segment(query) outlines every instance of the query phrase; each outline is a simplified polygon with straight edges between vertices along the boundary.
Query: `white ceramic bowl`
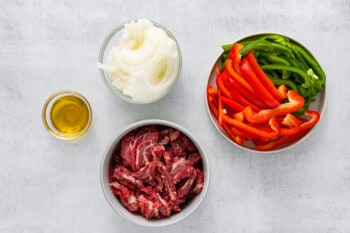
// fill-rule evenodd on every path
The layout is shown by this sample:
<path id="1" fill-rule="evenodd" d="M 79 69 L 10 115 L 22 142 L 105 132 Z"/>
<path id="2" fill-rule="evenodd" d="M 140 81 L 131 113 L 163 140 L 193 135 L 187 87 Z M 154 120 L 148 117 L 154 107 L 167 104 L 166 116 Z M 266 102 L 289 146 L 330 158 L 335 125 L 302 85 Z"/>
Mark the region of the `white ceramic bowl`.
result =
<path id="1" fill-rule="evenodd" d="M 123 92 L 115 87 L 112 83 L 113 78 L 112 78 L 108 69 L 104 69 L 102 68 L 107 62 L 108 57 L 111 50 L 114 46 L 116 46 L 119 39 L 123 33 L 123 29 L 125 28 L 125 24 L 138 21 L 139 20 L 131 20 L 113 28 L 111 32 L 107 35 L 102 44 L 100 50 L 98 60 L 100 67 L 99 69 L 102 79 L 109 90 L 115 95 L 126 102 L 138 104 L 145 104 L 153 102 L 158 100 L 162 98 L 168 94 L 172 90 L 180 76 L 181 71 L 182 67 L 182 56 L 181 52 L 180 47 L 175 37 L 168 29 L 156 22 L 150 21 L 156 27 L 161 29 L 175 42 L 178 54 L 178 65 L 174 75 L 175 75 L 175 78 L 168 88 L 159 96 L 151 99 L 143 100 L 137 100 L 133 99 L 129 96 L 123 94 Z"/>
<path id="2" fill-rule="evenodd" d="M 100 174 L 102 189 L 107 200 L 113 209 L 121 215 L 125 219 L 132 223 L 143 226 L 154 227 L 158 227 L 170 225 L 179 222 L 187 217 L 196 210 L 203 200 L 207 192 L 209 184 L 210 175 L 209 162 L 206 154 L 203 148 L 190 132 L 178 124 L 164 120 L 150 119 L 148 120 L 143 120 L 132 124 L 123 129 L 112 141 L 104 155 L 101 163 Z M 169 217 L 165 217 L 158 219 L 150 219 L 148 220 L 140 214 L 129 211 L 112 192 L 109 183 L 109 170 L 111 165 L 111 161 L 122 138 L 130 132 L 141 127 L 150 125 L 157 125 L 170 127 L 181 132 L 189 138 L 193 142 L 201 156 L 202 170 L 204 177 L 204 182 L 202 191 L 187 202 L 185 204 L 180 212 L 172 213 Z"/>
<path id="3" fill-rule="evenodd" d="M 265 151 L 256 149 L 254 144 L 250 141 L 245 141 L 243 145 L 241 145 L 232 140 L 222 127 L 218 124 L 217 120 L 214 115 L 210 110 L 208 103 L 208 101 L 206 101 L 207 110 L 210 118 L 211 118 L 213 124 L 223 137 L 233 144 L 244 150 L 261 153 L 267 153 L 280 152 L 293 147 L 307 138 L 311 134 L 315 127 L 312 128 L 308 133 L 298 140 L 279 146 L 270 150 Z M 322 91 L 318 93 L 314 102 L 311 103 L 309 107 L 310 110 L 314 110 L 319 112 L 322 119 L 322 117 L 326 103 L 326 82 Z M 217 58 L 210 72 L 207 84 L 216 88 L 217 88 L 216 83 L 216 74 L 215 67 L 222 64 L 222 59 L 224 52 Z M 259 34 L 254 34 L 234 41 L 233 43 L 248 39 L 258 36 L 270 34 L 282 35 L 277 33 L 261 33 Z M 302 47 L 311 54 L 312 57 L 315 58 L 312 54 L 306 47 L 296 40 L 284 35 L 283 36 L 294 42 Z"/>

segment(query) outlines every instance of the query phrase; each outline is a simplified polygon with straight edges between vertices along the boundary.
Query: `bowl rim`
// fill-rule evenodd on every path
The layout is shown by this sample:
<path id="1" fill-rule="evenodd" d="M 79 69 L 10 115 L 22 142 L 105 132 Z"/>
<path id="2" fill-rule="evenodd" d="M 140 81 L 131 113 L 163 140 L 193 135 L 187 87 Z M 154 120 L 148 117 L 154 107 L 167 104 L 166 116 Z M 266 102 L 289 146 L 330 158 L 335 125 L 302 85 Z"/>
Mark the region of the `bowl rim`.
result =
<path id="1" fill-rule="evenodd" d="M 93 114 L 91 106 L 89 102 L 85 96 L 78 92 L 73 90 L 67 90 L 69 89 L 65 90 L 61 90 L 54 93 L 49 96 L 46 100 L 43 106 L 42 111 L 42 120 L 45 128 L 50 134 L 59 139 L 66 140 L 70 140 L 77 139 L 86 134 L 88 130 L 89 130 L 92 123 Z M 61 97 L 66 96 L 74 96 L 80 99 L 86 105 L 88 112 L 89 117 L 86 125 L 83 130 L 78 133 L 71 135 L 66 135 L 58 133 L 54 128 L 53 130 L 53 125 L 51 128 L 51 119 L 47 117 L 47 111 L 51 109 L 50 106 L 52 102 L 53 105 L 56 101 L 55 99 Z"/>
<path id="2" fill-rule="evenodd" d="M 165 92 L 156 98 L 145 101 L 136 101 L 125 95 L 111 84 L 108 77 L 107 71 L 99 67 L 99 72 L 101 77 L 103 81 L 107 87 L 113 94 L 117 96 L 122 100 L 129 103 L 140 104 L 145 104 L 152 103 L 165 97 L 173 88 L 176 84 L 180 77 L 182 69 L 182 54 L 181 50 L 180 45 L 176 38 L 166 27 L 159 23 L 152 20 L 144 19 L 149 21 L 156 27 L 161 29 L 175 42 L 178 54 L 179 63 L 175 79 L 173 81 Z M 106 35 L 100 47 L 98 59 L 99 64 L 104 64 L 104 60 L 106 49 L 116 34 L 124 29 L 125 24 L 132 22 L 136 22 L 144 18 L 138 19 L 132 19 L 124 22 L 118 25 L 113 27 L 111 31 Z"/>
<path id="3" fill-rule="evenodd" d="M 203 147 L 190 131 L 175 122 L 159 119 L 147 119 L 145 120 L 141 120 L 128 125 L 118 132 L 112 139 L 106 148 L 100 164 L 100 180 L 101 188 L 106 199 L 110 206 L 122 217 L 129 222 L 140 226 L 151 227 L 162 227 L 171 225 L 179 222 L 185 219 L 195 212 L 203 202 L 208 190 L 210 182 L 210 164 L 208 156 Z M 148 125 L 159 125 L 168 126 L 178 130 L 186 135 L 196 146 L 201 156 L 203 166 L 204 180 L 204 184 L 201 193 L 191 200 L 190 205 L 187 206 L 179 212 L 165 218 L 148 220 L 139 214 L 133 213 L 126 209 L 112 193 L 109 187 L 108 172 L 113 151 L 123 137 L 128 133 L 136 129 Z M 115 206 L 116 202 L 118 206 Z"/>
<path id="4" fill-rule="evenodd" d="M 288 145 L 271 150 L 263 151 L 258 150 L 241 145 L 238 144 L 230 139 L 222 129 L 218 126 L 217 121 L 213 116 L 209 108 L 207 98 L 207 94 L 206 90 L 204 90 L 206 106 L 207 112 L 214 126 L 217 130 L 226 140 L 239 148 L 243 149 L 243 150 L 260 154 L 269 154 L 281 152 L 285 151 L 297 145 L 303 141 L 311 135 L 313 131 L 317 128 L 320 122 L 323 118 L 324 113 L 327 103 L 327 89 L 326 80 L 323 90 L 319 92 L 316 98 L 320 98 L 321 105 L 319 107 L 320 119 L 318 123 L 314 127 L 310 129 L 308 133 L 298 140 L 288 144 Z M 316 59 L 312 52 L 302 43 L 298 40 L 294 39 L 294 38 L 282 33 L 276 32 L 257 32 L 259 33 L 254 33 L 241 37 L 237 39 L 233 40 L 233 43 L 246 39 L 251 38 L 256 36 L 269 35 L 273 34 L 283 36 L 295 42 L 301 46 L 310 53 L 312 57 Z M 215 64 L 219 63 L 221 58 L 224 53 L 224 50 L 216 59 L 209 73 L 207 81 L 207 87 L 209 85 L 209 81 L 211 77 L 214 70 Z"/>

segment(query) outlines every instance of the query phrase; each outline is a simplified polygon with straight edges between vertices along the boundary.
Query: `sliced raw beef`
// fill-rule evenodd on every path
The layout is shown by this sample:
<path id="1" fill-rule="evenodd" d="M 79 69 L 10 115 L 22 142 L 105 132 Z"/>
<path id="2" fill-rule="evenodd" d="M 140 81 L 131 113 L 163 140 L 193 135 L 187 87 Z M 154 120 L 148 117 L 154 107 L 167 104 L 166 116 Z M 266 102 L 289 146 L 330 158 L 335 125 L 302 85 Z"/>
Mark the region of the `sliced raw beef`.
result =
<path id="1" fill-rule="evenodd" d="M 183 205 L 195 195 L 200 193 L 203 187 L 204 181 L 204 176 L 202 169 L 201 157 L 192 141 L 185 135 L 179 131 L 169 127 L 161 126 L 146 126 L 132 131 L 123 137 L 116 150 L 115 155 L 112 160 L 110 171 L 110 186 L 113 194 L 117 196 L 125 207 L 133 212 L 138 212 L 147 219 L 156 218 L 161 218 L 169 216 L 173 213 L 180 211 Z"/>
<path id="2" fill-rule="evenodd" d="M 196 165 L 197 163 L 201 161 L 201 158 L 199 153 L 198 152 L 194 152 L 189 154 L 187 159 L 189 160 L 192 166 Z"/>
<path id="3" fill-rule="evenodd" d="M 187 180 L 178 190 L 178 196 L 180 199 L 184 197 L 189 193 L 194 182 L 196 180 L 197 174 L 195 170 L 194 168 L 191 175 Z"/>
<path id="4" fill-rule="evenodd" d="M 120 184 L 116 181 L 115 181 L 110 184 L 110 185 L 115 194 L 117 194 L 119 197 L 123 205 L 133 212 L 138 211 L 139 206 L 138 203 L 137 199 L 134 194 L 133 192 L 129 192 L 129 191 L 127 188 Z"/>
<path id="5" fill-rule="evenodd" d="M 196 169 L 196 173 L 197 175 L 194 187 L 193 187 L 192 191 L 196 193 L 197 194 L 198 194 L 202 191 L 204 183 L 204 176 L 203 172 L 199 169 Z"/>
<path id="6" fill-rule="evenodd" d="M 172 168 L 170 173 L 173 178 L 174 182 L 177 183 L 178 181 L 191 176 L 192 173 L 195 168 L 192 166 L 191 161 L 184 159 L 186 158 L 180 157 L 176 157 L 172 165 Z"/>

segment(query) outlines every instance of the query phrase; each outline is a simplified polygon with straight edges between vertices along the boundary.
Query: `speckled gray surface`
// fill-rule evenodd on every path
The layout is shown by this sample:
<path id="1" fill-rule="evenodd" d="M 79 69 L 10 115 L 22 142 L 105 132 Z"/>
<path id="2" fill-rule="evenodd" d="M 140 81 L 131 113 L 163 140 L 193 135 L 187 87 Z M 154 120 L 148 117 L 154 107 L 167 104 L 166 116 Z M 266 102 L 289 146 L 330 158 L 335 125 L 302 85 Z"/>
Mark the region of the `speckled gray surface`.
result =
<path id="1" fill-rule="evenodd" d="M 117 232 L 229 232 L 252 233 L 303 232 L 343 233 L 350 232 L 350 160 L 349 125 L 350 47 L 350 1 L 343 0 L 333 1 L 306 0 L 302 1 L 265 1 L 261 0 L 245 1 L 109 1 L 79 0 L 75 1 L 1 0 L 0 5 L 0 233 Z M 310 137 L 293 149 L 279 153 L 262 155 L 244 151 L 230 144 L 216 132 L 207 114 L 204 97 L 206 82 L 211 66 L 221 51 L 220 45 L 249 34 L 266 31 L 283 33 L 300 41 L 310 49 L 322 65 L 327 75 L 327 108 L 318 126 Z M 108 205 L 101 191 L 99 180 L 99 168 L 102 155 L 110 141 L 122 127 L 140 119 L 159 118 L 173 121 L 187 127 L 204 146 L 209 156 L 212 174 L 209 191 L 203 203 L 195 213 L 181 223 L 161 229 L 142 228 L 126 222 Z M 96 66 L 99 48 L 106 34 L 115 26 L 133 18 L 148 18 L 166 26 L 177 38 L 183 52 L 183 68 L 180 80 L 172 92 L 156 104 L 142 105 L 130 105 L 119 100 L 108 91 L 101 80 Z M 69 142 L 56 140 L 46 132 L 41 122 L 41 109 L 46 98 L 54 92 L 63 89 L 72 89 L 80 92 L 87 97 L 92 106 L 94 115 L 92 128 L 87 135 L 80 140 Z"/>

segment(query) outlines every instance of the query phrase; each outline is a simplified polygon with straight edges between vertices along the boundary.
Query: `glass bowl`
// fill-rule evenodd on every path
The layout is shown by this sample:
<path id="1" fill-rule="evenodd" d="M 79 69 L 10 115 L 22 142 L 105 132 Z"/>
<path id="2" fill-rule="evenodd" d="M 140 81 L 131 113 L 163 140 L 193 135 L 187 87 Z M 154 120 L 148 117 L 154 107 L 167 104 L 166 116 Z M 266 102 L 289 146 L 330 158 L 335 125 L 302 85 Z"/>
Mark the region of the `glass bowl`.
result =
<path id="1" fill-rule="evenodd" d="M 174 224 L 186 218 L 196 210 L 202 202 L 208 190 L 210 175 L 210 171 L 208 158 L 203 148 L 194 136 L 187 130 L 183 127 L 175 123 L 169 121 L 156 119 L 151 119 L 147 120 L 143 120 L 132 124 L 122 129 L 112 141 L 103 156 L 100 169 L 100 179 L 103 192 L 110 206 L 125 219 L 132 223 L 143 226 L 152 227 L 159 227 Z M 171 128 L 180 132 L 191 140 L 193 144 L 197 149 L 201 160 L 195 163 L 196 168 L 201 170 L 204 177 L 201 192 L 193 196 L 189 199 L 186 198 L 186 202 L 181 205 L 181 210 L 178 212 L 174 212 L 169 216 L 165 216 L 162 218 L 154 218 L 148 219 L 136 212 L 132 212 L 122 204 L 121 200 L 113 193 L 110 184 L 112 182 L 111 174 L 114 174 L 116 165 L 115 164 L 122 164 L 134 173 L 135 173 L 132 169 L 119 159 L 117 159 L 121 150 L 121 142 L 123 138 L 144 127 L 149 127 L 151 126 L 162 127 Z M 167 175 L 156 177 L 159 171 L 159 170 L 156 171 L 143 180 L 154 183 L 154 178 L 168 177 Z M 144 171 L 147 165 L 146 165 L 138 169 L 136 172 Z M 183 185 L 186 180 L 185 179 L 178 182 L 177 185 Z M 160 155 L 159 155 L 157 161 L 162 161 L 163 165 L 165 163 Z M 140 148 L 143 143 L 141 141 L 136 148 Z M 161 193 L 166 191 L 167 189 L 161 188 Z M 149 164 L 153 163 L 154 159 L 149 161 Z M 135 200 L 137 199 L 129 198 L 126 200 Z M 197 186 L 195 182 L 191 187 Z M 159 142 L 164 141 L 159 139 Z M 137 200 L 141 200 L 138 197 Z"/>
<path id="2" fill-rule="evenodd" d="M 113 85 L 113 79 L 116 78 L 111 76 L 113 68 L 107 65 L 107 61 L 111 51 L 118 43 L 123 35 L 124 30 L 127 25 L 133 23 L 138 22 L 138 20 L 130 20 L 112 29 L 112 31 L 107 35 L 102 44 L 100 50 L 98 58 L 99 66 L 99 71 L 103 81 L 109 90 L 115 95 L 124 101 L 131 103 L 140 104 L 144 104 L 153 102 L 158 100 L 168 94 L 175 85 L 179 78 L 181 72 L 182 64 L 182 57 L 180 47 L 176 39 L 172 33 L 168 29 L 161 25 L 155 22 L 146 20 L 153 24 L 157 28 L 162 29 L 166 34 L 175 44 L 178 56 L 177 63 L 176 67 L 172 77 L 174 77 L 170 85 L 167 85 L 158 95 L 153 98 L 149 98 L 143 99 L 139 98 L 135 99 L 128 95 L 124 93 L 121 89 L 116 87 L 116 85 Z M 167 48 L 171 48 L 168 43 Z"/>
<path id="3" fill-rule="evenodd" d="M 208 93 L 206 93 L 206 100 L 207 111 L 210 118 L 212 122 L 215 127 L 223 137 L 236 146 L 244 150 L 249 151 L 261 153 L 267 153 L 280 152 L 291 148 L 295 146 L 304 140 L 311 134 L 315 127 L 310 130 L 302 137 L 298 139 L 293 141 L 271 149 L 265 150 L 257 150 L 253 142 L 248 140 L 244 141 L 244 143 L 238 143 L 231 139 L 230 135 L 222 128 L 224 127 L 219 126 L 218 121 L 213 113 L 210 109 L 208 101 Z M 318 111 L 320 115 L 320 118 L 322 118 L 326 103 L 326 83 L 325 83 L 322 91 L 318 93 L 314 101 L 310 104 L 308 109 Z M 212 86 L 217 90 L 216 77 L 216 67 L 222 65 L 222 59 L 225 55 L 225 51 L 219 55 L 219 56 L 215 62 L 210 72 L 207 84 L 207 86 Z M 261 33 L 255 34 L 236 40 L 235 42 L 239 42 L 244 40 L 248 40 L 258 36 L 269 35 L 273 34 L 286 37 L 286 38 L 302 47 L 315 59 L 315 58 L 312 54 L 306 47 L 296 40 L 284 35 L 276 33 Z"/>
<path id="4" fill-rule="evenodd" d="M 44 104 L 42 112 L 42 117 L 43 123 L 47 131 L 57 138 L 65 140 L 70 140 L 79 138 L 87 132 L 90 127 L 92 119 L 92 112 L 91 107 L 89 103 L 85 97 L 79 93 L 75 91 L 67 90 L 62 90 L 64 91 L 59 91 L 53 94 L 48 98 Z"/>

